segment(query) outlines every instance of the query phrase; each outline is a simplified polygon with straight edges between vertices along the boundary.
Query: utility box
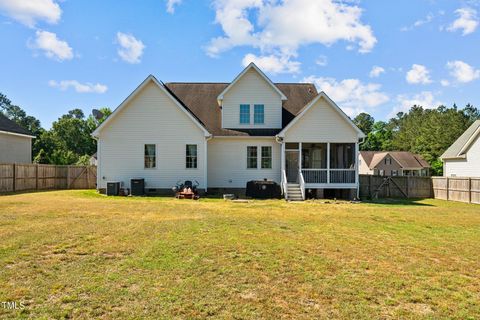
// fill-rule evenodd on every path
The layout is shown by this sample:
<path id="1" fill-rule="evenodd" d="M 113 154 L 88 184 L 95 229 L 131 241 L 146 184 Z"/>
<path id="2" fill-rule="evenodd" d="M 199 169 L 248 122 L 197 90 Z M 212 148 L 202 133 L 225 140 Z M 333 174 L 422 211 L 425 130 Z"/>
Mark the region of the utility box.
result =
<path id="1" fill-rule="evenodd" d="M 142 178 L 138 179 L 131 179 L 131 195 L 134 196 L 141 196 L 145 195 L 145 180 Z"/>
<path id="2" fill-rule="evenodd" d="M 118 196 L 120 191 L 120 182 L 107 182 L 107 186 L 106 195 L 109 196 Z"/>

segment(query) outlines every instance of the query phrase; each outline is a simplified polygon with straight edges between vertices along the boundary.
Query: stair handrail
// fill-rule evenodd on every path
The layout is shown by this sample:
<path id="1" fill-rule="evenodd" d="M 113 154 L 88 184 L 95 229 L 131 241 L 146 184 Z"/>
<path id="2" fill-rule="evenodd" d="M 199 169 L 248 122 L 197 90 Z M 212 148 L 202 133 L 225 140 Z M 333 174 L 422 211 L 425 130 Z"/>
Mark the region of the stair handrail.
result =
<path id="1" fill-rule="evenodd" d="M 283 192 L 285 199 L 288 199 L 288 188 L 287 181 L 286 170 L 282 170 L 282 181 L 281 185 L 282 185 Z"/>
<path id="2" fill-rule="evenodd" d="M 302 171 L 303 170 L 299 169 L 299 182 L 302 196 L 302 200 L 305 200 L 305 181 L 303 176 Z"/>

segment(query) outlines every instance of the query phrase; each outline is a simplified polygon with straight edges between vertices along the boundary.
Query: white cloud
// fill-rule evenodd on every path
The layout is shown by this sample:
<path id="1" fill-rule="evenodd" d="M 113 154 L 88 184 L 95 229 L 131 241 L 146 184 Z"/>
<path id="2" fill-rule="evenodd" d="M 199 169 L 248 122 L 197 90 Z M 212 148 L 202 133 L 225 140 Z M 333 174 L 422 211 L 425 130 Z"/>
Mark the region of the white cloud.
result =
<path id="1" fill-rule="evenodd" d="M 442 79 L 440 82 L 440 84 L 445 87 L 446 87 L 450 85 L 450 81 L 446 80 L 447 79 Z"/>
<path id="2" fill-rule="evenodd" d="M 429 23 L 432 22 L 435 16 L 433 13 L 429 13 L 425 18 L 417 20 L 413 24 L 409 26 L 403 27 L 399 30 L 403 31 L 410 31 L 421 26 Z"/>
<path id="3" fill-rule="evenodd" d="M 136 39 L 133 35 L 120 32 L 117 32 L 117 41 L 120 47 L 117 52 L 121 59 L 129 63 L 134 64 L 142 62 L 140 59 L 144 52 L 145 46 L 141 40 Z"/>
<path id="4" fill-rule="evenodd" d="M 86 83 L 81 83 L 76 80 L 63 80 L 58 82 L 54 80 L 49 80 L 49 86 L 51 87 L 58 88 L 63 91 L 68 90 L 66 89 L 72 88 L 79 93 L 105 93 L 109 88 L 105 85 L 97 83 L 98 84 Z"/>
<path id="5" fill-rule="evenodd" d="M 217 56 L 223 52 L 238 46 L 250 46 L 260 49 L 263 55 L 275 52 L 280 52 L 285 55 L 296 55 L 297 51 L 300 46 L 316 43 L 330 45 L 342 40 L 358 45 L 360 53 L 372 51 L 377 41 L 370 26 L 361 22 L 362 9 L 355 5 L 351 5 L 345 2 L 339 2 L 332 0 L 294 0 L 282 1 L 260 0 L 214 0 L 213 5 L 216 11 L 216 23 L 220 24 L 225 35 L 212 39 L 206 50 L 208 55 Z"/>
<path id="6" fill-rule="evenodd" d="M 167 0 L 167 4 L 166 5 L 167 9 L 166 9 L 168 13 L 173 14 L 175 11 L 175 6 L 176 6 L 182 3 L 182 0 Z"/>
<path id="7" fill-rule="evenodd" d="M 37 21 L 44 21 L 51 24 L 57 23 L 60 19 L 62 11 L 59 5 L 53 0 L 0 0 L 0 11 L 2 11 L 8 16 L 30 27 L 34 27 Z"/>
<path id="8" fill-rule="evenodd" d="M 429 75 L 430 71 L 424 66 L 423 65 L 413 64 L 411 70 L 408 71 L 406 75 L 406 81 L 411 84 L 427 84 L 432 82 Z"/>
<path id="9" fill-rule="evenodd" d="M 446 66 L 450 71 L 450 75 L 455 78 L 456 81 L 460 83 L 467 83 L 472 81 L 480 77 L 480 69 L 476 69 L 468 64 L 459 60 L 455 60 L 457 61 L 452 61 L 448 62 Z"/>
<path id="10" fill-rule="evenodd" d="M 435 98 L 435 94 L 430 91 L 424 91 L 420 93 L 413 95 L 398 95 L 396 99 L 397 101 L 397 105 L 390 114 L 389 117 L 394 117 L 399 112 L 406 112 L 415 105 L 420 106 L 424 108 L 429 109 L 435 108 L 444 104 Z"/>
<path id="11" fill-rule="evenodd" d="M 345 79 L 340 82 L 333 78 L 328 78 L 311 76 L 303 79 L 303 82 L 310 82 L 315 84 L 319 91 L 323 91 L 336 102 L 349 116 L 353 116 L 359 113 L 376 107 L 389 101 L 389 98 L 387 94 L 381 91 L 381 85 L 373 83 L 363 83 L 357 79 Z"/>
<path id="12" fill-rule="evenodd" d="M 315 62 L 317 65 L 322 66 L 327 66 L 328 64 L 328 58 L 326 56 L 322 55 L 320 56 L 319 56 Z"/>
<path id="13" fill-rule="evenodd" d="M 54 59 L 59 61 L 68 60 L 72 59 L 74 57 L 73 50 L 66 41 L 60 40 L 55 33 L 50 32 L 46 31 L 38 30 L 36 32 L 36 37 L 34 41 L 29 43 L 29 48 L 43 50 L 45 55 L 49 58 Z"/>
<path id="14" fill-rule="evenodd" d="M 383 67 L 377 66 L 373 66 L 369 74 L 370 79 L 371 78 L 375 78 L 379 77 L 382 73 L 385 73 L 385 69 Z"/>
<path id="15" fill-rule="evenodd" d="M 284 73 L 300 73 L 300 62 L 290 60 L 290 57 L 285 55 L 277 55 L 257 56 L 253 54 L 249 53 L 243 58 L 242 63 L 245 68 L 248 65 L 252 62 L 256 64 L 263 71 L 268 72 L 273 74 Z"/>
<path id="16" fill-rule="evenodd" d="M 459 16 L 446 30 L 453 32 L 458 30 L 462 30 L 462 35 L 467 35 L 474 32 L 478 26 L 479 23 L 476 10 L 472 8 L 465 7 L 465 8 L 456 9 L 455 13 Z"/>

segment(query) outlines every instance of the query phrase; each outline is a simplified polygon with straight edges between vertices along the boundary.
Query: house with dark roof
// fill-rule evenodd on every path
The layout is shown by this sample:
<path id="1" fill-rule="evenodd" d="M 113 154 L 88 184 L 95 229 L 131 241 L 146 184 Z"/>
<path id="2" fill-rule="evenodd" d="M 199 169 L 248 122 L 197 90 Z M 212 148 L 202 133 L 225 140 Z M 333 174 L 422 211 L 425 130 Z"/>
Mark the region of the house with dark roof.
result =
<path id="1" fill-rule="evenodd" d="M 411 152 L 399 151 L 361 151 L 359 154 L 359 173 L 367 175 L 394 176 L 429 176 L 431 167 L 428 162 L 423 159 L 420 155 Z"/>
<path id="2" fill-rule="evenodd" d="M 32 151 L 31 153 L 33 135 L 13 121 L 9 119 L 0 112 L 0 163 L 31 163 L 32 159 Z"/>
<path id="3" fill-rule="evenodd" d="M 358 145 L 364 135 L 335 103 L 323 92 L 318 93 L 314 85 L 310 83 L 274 83 L 253 63 L 248 66 L 230 83 L 202 83 L 176 82 L 164 83 L 151 76 L 147 77 L 92 134 L 98 140 L 97 157 L 98 162 L 97 185 L 102 192 L 109 181 L 120 181 L 128 190 L 131 178 L 144 178 L 147 190 L 153 192 L 169 191 L 179 181 L 197 181 L 202 191 L 241 194 L 245 192 L 247 182 L 254 180 L 271 181 L 279 184 L 286 199 L 303 200 L 308 195 L 324 196 L 332 193 L 355 197 L 358 189 Z"/>
<path id="4" fill-rule="evenodd" d="M 441 157 L 444 164 L 444 176 L 451 177 L 480 177 L 480 120 L 477 120 L 447 149 Z"/>

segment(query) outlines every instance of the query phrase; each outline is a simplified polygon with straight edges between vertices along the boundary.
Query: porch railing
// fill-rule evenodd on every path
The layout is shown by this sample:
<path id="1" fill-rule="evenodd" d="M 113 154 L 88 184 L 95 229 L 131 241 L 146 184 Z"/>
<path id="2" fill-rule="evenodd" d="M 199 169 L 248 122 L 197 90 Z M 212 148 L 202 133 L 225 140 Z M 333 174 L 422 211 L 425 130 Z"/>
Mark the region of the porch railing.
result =
<path id="1" fill-rule="evenodd" d="M 352 184 L 356 183 L 356 170 L 354 169 L 300 169 L 306 184 L 325 184 L 329 183 L 334 184 Z M 328 181 L 328 176 L 329 178 L 330 181 Z M 327 173 L 330 172 L 330 174 Z"/>
<path id="2" fill-rule="evenodd" d="M 286 170 L 282 170 L 282 179 L 281 184 L 284 197 L 286 200 L 288 197 L 288 190 L 287 181 Z"/>
<path id="3" fill-rule="evenodd" d="M 299 170 L 299 183 L 301 191 L 302 196 L 302 200 L 305 200 L 305 182 L 302 172 L 302 170 Z"/>
<path id="4" fill-rule="evenodd" d="M 330 183 L 341 184 L 345 183 L 346 184 L 352 184 L 356 183 L 356 170 L 354 169 L 330 169 Z"/>
<path id="5" fill-rule="evenodd" d="M 326 169 L 302 169 L 301 171 L 303 175 L 306 184 L 307 183 L 315 183 L 322 184 L 327 183 L 327 174 L 328 170 Z"/>

